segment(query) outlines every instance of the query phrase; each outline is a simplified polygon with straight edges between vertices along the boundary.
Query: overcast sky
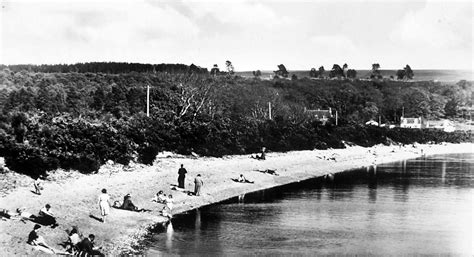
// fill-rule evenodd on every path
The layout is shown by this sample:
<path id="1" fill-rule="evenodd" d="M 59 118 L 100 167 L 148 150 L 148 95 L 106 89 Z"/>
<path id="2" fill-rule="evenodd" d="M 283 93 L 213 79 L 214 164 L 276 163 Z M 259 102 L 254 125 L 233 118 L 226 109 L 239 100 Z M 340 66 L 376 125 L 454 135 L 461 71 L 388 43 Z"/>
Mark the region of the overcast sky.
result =
<path id="1" fill-rule="evenodd" d="M 208 68 L 217 63 L 222 69 L 226 60 L 231 60 L 237 70 L 274 70 L 281 62 L 290 70 L 306 70 L 323 65 L 329 70 L 335 62 L 341 65 L 347 63 L 349 68 L 370 69 L 373 62 L 380 63 L 382 69 L 401 68 L 407 64 L 416 69 L 473 69 L 473 5 L 471 1 L 340 1 L 238 1 L 130 0 L 50 1 L 0 0 L 2 4 L 0 20 L 0 64 L 46 64 L 106 61 L 153 63 L 175 63 L 194 64 Z"/>

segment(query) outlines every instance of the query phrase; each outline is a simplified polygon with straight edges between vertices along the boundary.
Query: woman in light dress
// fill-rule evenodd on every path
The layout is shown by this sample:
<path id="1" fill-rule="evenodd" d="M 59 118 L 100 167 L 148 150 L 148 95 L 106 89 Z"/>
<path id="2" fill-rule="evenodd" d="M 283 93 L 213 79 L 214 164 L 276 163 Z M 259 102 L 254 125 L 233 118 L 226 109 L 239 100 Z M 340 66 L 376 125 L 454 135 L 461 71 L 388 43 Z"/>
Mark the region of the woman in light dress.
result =
<path id="1" fill-rule="evenodd" d="M 98 202 L 102 217 L 102 222 L 105 223 L 106 217 L 109 214 L 110 210 L 110 197 L 107 193 L 107 191 L 106 189 L 102 189 L 102 194 L 99 196 L 98 201 Z"/>

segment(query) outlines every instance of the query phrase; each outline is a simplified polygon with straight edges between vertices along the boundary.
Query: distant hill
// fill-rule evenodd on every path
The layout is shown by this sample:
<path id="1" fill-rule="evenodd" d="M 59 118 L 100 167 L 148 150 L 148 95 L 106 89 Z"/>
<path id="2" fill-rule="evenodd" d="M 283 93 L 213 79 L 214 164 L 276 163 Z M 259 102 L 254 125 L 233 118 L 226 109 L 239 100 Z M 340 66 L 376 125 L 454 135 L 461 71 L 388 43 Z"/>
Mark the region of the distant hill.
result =
<path id="1" fill-rule="evenodd" d="M 457 82 L 463 80 L 474 81 L 474 72 L 469 70 L 414 70 L 414 80 L 423 81 L 428 81 L 453 82 Z M 298 78 L 305 77 L 309 77 L 309 70 L 306 71 L 300 70 L 291 71 L 290 69 L 289 74 L 290 72 L 289 78 L 293 74 L 297 74 Z M 357 78 L 367 78 L 370 76 L 371 70 L 357 70 Z M 397 70 L 380 70 L 383 77 L 386 78 L 390 78 L 390 76 L 395 76 Z M 252 71 L 245 71 L 241 72 L 235 72 L 239 75 L 246 77 L 253 77 Z M 274 75 L 273 71 L 262 71 L 262 78 L 268 78 Z M 325 73 L 326 78 L 329 73 L 329 69 Z"/>

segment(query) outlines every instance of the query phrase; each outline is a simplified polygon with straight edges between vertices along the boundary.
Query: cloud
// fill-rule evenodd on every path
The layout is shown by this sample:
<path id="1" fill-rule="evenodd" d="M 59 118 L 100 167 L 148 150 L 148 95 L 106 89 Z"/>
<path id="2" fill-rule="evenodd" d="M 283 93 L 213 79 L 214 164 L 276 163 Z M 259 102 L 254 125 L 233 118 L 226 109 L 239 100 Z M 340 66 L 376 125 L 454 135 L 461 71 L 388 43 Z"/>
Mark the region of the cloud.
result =
<path id="1" fill-rule="evenodd" d="M 405 45 L 410 46 L 425 47 L 438 50 L 452 48 L 470 48 L 472 45 L 472 2 L 461 2 L 457 1 L 441 2 L 436 2 L 428 1 L 423 9 L 408 12 L 395 29 L 390 36 L 391 40 L 395 42 L 400 42 Z"/>

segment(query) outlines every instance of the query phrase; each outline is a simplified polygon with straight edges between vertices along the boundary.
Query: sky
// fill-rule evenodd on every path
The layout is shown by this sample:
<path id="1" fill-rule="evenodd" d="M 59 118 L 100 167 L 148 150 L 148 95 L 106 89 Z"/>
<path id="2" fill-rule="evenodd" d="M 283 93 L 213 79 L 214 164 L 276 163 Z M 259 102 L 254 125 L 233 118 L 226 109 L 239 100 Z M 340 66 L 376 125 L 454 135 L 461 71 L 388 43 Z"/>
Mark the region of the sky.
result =
<path id="1" fill-rule="evenodd" d="M 414 69 L 458 69 L 473 70 L 473 1 L 429 1 L 335 0 L 331 1 L 239 0 L 227 1 L 197 0 L 92 0 L 88 1 L 70 0 L 1 0 L 0 25 L 0 64 L 49 64 L 106 61 L 152 63 L 174 63 L 193 64 L 210 69 L 214 63 L 223 69 L 226 60 L 231 60 L 236 71 L 261 70 L 276 70 L 278 64 L 284 64 L 288 70 L 307 70 L 323 66 L 329 70 L 333 64 L 346 64 L 355 69 L 370 69 L 372 63 L 379 63 L 382 69 L 399 69 L 408 64 Z"/>

